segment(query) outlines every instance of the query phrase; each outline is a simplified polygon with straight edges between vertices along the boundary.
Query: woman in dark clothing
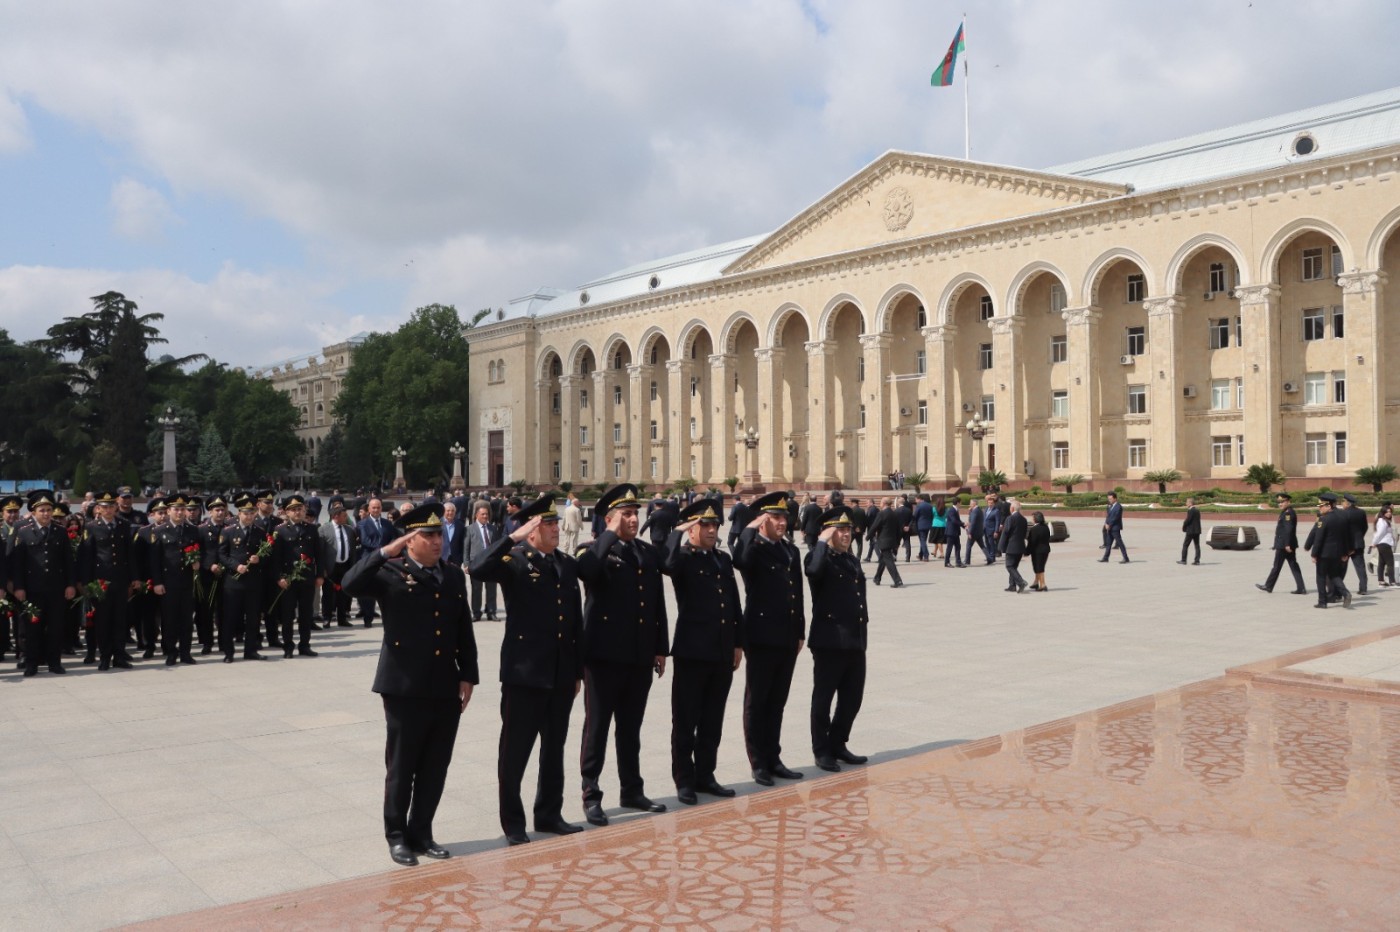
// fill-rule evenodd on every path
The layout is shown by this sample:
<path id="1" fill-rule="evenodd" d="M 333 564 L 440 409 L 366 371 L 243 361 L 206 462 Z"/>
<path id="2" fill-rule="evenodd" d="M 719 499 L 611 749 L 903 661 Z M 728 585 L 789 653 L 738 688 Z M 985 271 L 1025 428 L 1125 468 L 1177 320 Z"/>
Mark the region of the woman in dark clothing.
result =
<path id="1" fill-rule="evenodd" d="M 1032 524 L 1027 535 L 1027 552 L 1030 554 L 1034 576 L 1034 582 L 1030 589 L 1037 591 L 1048 591 L 1045 581 L 1044 573 L 1051 546 L 1051 531 L 1041 511 L 1035 511 L 1032 516 Z"/>

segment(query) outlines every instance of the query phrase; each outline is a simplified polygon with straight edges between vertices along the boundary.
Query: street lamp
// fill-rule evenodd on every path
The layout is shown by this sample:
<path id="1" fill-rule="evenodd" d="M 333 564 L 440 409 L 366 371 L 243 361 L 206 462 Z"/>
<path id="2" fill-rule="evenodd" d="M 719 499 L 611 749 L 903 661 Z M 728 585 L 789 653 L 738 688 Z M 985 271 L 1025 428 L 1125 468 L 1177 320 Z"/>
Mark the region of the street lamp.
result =
<path id="1" fill-rule="evenodd" d="M 756 451 L 758 447 L 760 435 L 757 427 L 749 426 L 743 436 L 743 442 L 746 449 L 746 470 L 743 484 L 746 492 L 758 492 L 762 491 L 757 463 Z"/>
<path id="2" fill-rule="evenodd" d="M 161 485 L 167 491 L 174 491 L 179 486 L 176 456 L 175 429 L 180 425 L 181 421 L 171 406 L 167 406 L 163 416 L 157 418 L 157 423 L 164 431 L 163 444 L 163 467 Z"/>
<path id="3" fill-rule="evenodd" d="M 396 460 L 396 469 L 394 483 L 395 490 L 402 490 L 406 489 L 406 480 L 403 467 L 403 461 L 408 452 L 400 446 L 395 447 L 391 452 Z"/>
<path id="4" fill-rule="evenodd" d="M 453 472 L 450 481 L 450 490 L 459 491 L 465 489 L 466 484 L 463 471 L 463 457 L 467 449 L 459 442 L 455 442 L 448 450 L 453 458 Z"/>
<path id="5" fill-rule="evenodd" d="M 964 425 L 969 434 L 976 443 L 976 465 L 973 474 L 980 474 L 984 468 L 982 464 L 982 443 L 987 431 L 986 422 L 975 412 L 972 417 Z"/>

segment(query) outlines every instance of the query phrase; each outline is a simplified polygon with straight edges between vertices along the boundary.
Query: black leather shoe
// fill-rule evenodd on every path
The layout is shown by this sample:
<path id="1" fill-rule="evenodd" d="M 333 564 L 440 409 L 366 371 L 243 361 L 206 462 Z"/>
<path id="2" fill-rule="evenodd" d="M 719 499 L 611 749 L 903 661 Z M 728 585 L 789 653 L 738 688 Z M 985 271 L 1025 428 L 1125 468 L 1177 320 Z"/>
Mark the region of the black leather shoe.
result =
<path id="1" fill-rule="evenodd" d="M 452 855 L 446 848 L 432 841 L 421 844 L 415 843 L 410 846 L 414 853 L 423 855 L 433 859 L 440 860 L 449 859 Z"/>
<path id="2" fill-rule="evenodd" d="M 175 666 L 178 662 L 178 657 L 175 655 L 170 655 L 165 658 L 165 666 Z"/>
<path id="3" fill-rule="evenodd" d="M 155 655 L 155 649 L 152 647 L 147 647 L 143 652 L 142 659 L 153 659 Z"/>
<path id="4" fill-rule="evenodd" d="M 1263 584 L 1255 584 L 1255 588 L 1266 593 L 1271 593 L 1272 590 Z"/>
<path id="5" fill-rule="evenodd" d="M 314 657 L 319 656 L 318 652 L 309 647 L 299 647 L 297 653 L 302 656 Z"/>
<path id="6" fill-rule="evenodd" d="M 540 832 L 561 835 L 566 835 L 578 833 L 584 831 L 583 826 L 567 822 L 560 817 L 548 820 L 536 820 L 534 824 L 535 831 Z"/>
<path id="7" fill-rule="evenodd" d="M 393 861 L 401 865 L 408 866 L 417 866 L 419 862 L 417 858 L 410 848 L 405 844 L 395 844 L 390 846 L 390 854 Z"/>
<path id="8" fill-rule="evenodd" d="M 610 822 L 600 803 L 590 803 L 585 805 L 584 810 L 586 820 L 591 824 L 598 826 L 607 826 Z"/>
<path id="9" fill-rule="evenodd" d="M 98 665 L 98 671 L 108 671 L 110 668 L 110 661 L 103 659 Z"/>
<path id="10" fill-rule="evenodd" d="M 372 626 L 372 621 L 370 620 L 365 620 L 363 624 L 364 628 L 368 628 Z"/>
<path id="11" fill-rule="evenodd" d="M 696 789 L 709 795 L 725 798 L 731 798 L 737 795 L 735 790 L 729 787 L 722 785 L 712 778 L 707 781 L 702 781 L 698 783 Z"/>
<path id="12" fill-rule="evenodd" d="M 698 801 L 697 791 L 693 788 L 688 786 L 677 787 L 677 797 L 679 802 L 685 805 L 696 805 Z"/>
<path id="13" fill-rule="evenodd" d="M 644 795 L 638 795 L 620 799 L 619 803 L 622 807 L 639 811 L 658 813 L 666 811 L 667 807 L 663 804 L 655 802 Z"/>
<path id="14" fill-rule="evenodd" d="M 60 664 L 48 665 L 48 672 L 52 674 L 66 674 L 66 669 Z"/>
<path id="15" fill-rule="evenodd" d="M 263 655 L 257 652 L 245 652 L 244 657 L 245 660 L 260 661 L 266 659 Z"/>
<path id="16" fill-rule="evenodd" d="M 223 662 L 227 664 L 234 663 L 235 659 L 232 654 L 226 654 L 223 658 Z"/>
<path id="17" fill-rule="evenodd" d="M 87 653 L 82 661 L 83 665 L 92 665 L 98 662 L 95 655 L 91 653 Z"/>
<path id="18" fill-rule="evenodd" d="M 179 656 L 180 663 L 188 665 L 193 665 L 198 662 L 187 652 Z"/>
<path id="19" fill-rule="evenodd" d="M 1106 556 L 1105 558 L 1101 558 L 1098 562 L 1103 563 L 1107 563 L 1110 561 L 1109 560 Z"/>
<path id="20" fill-rule="evenodd" d="M 342 620 L 337 623 L 337 627 L 352 627 L 351 623 L 346 620 Z"/>
<path id="21" fill-rule="evenodd" d="M 821 770 L 831 772 L 839 772 L 841 769 L 834 757 L 830 756 L 816 757 L 816 764 Z"/>
<path id="22" fill-rule="evenodd" d="M 112 659 L 112 666 L 121 669 L 132 669 L 133 665 L 130 658 L 119 656 Z"/>
<path id="23" fill-rule="evenodd" d="M 517 846 L 530 843 L 530 839 L 527 833 L 522 832 L 517 833 L 510 833 L 506 835 L 508 846 Z"/>
<path id="24" fill-rule="evenodd" d="M 770 787 L 775 785 L 774 774 L 766 769 L 755 769 L 752 774 L 755 783 L 762 786 Z"/>
<path id="25" fill-rule="evenodd" d="M 1309 594 L 1307 590 L 1303 589 L 1298 590 L 1291 591 L 1291 594 L 1300 595 L 1305 595 Z"/>
<path id="26" fill-rule="evenodd" d="M 290 659 L 293 655 L 293 649 L 290 647 L 285 647 L 283 650 L 284 659 Z"/>
<path id="27" fill-rule="evenodd" d="M 1131 561 L 1130 560 L 1126 558 L 1123 559 L 1119 561 L 1122 564 L 1127 564 Z"/>
<path id="28" fill-rule="evenodd" d="M 23 677 L 31 677 L 37 675 L 38 671 L 37 667 L 24 667 Z"/>
<path id="29" fill-rule="evenodd" d="M 894 589 L 903 588 L 905 584 L 901 580 L 900 582 L 896 582 L 891 585 L 891 588 Z"/>
<path id="30" fill-rule="evenodd" d="M 1187 565 L 1187 561 L 1183 560 L 1179 560 L 1178 562 L 1177 560 L 1178 565 Z"/>
<path id="31" fill-rule="evenodd" d="M 212 645 L 204 644 L 201 650 L 201 655 L 208 655 L 212 654 Z"/>
<path id="32" fill-rule="evenodd" d="M 854 765 L 866 764 L 868 760 L 867 756 L 854 754 L 844 747 L 838 749 L 834 752 L 834 756 L 838 761 Z"/>
<path id="33" fill-rule="evenodd" d="M 803 773 L 795 771 L 789 768 L 781 762 L 774 766 L 772 771 L 773 775 L 785 779 L 796 780 L 803 779 Z"/>
<path id="34" fill-rule="evenodd" d="M 1352 595 L 1349 591 L 1343 594 L 1342 601 L 1343 607 L 1348 609 L 1351 607 L 1352 599 Z"/>

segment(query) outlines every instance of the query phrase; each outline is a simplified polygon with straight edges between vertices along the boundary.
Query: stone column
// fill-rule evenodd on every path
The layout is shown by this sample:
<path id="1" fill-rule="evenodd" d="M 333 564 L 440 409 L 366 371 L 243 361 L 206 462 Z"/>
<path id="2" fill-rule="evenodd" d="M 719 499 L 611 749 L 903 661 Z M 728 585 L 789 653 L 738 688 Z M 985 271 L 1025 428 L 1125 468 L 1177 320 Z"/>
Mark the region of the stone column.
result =
<path id="1" fill-rule="evenodd" d="M 834 376 L 829 360 L 835 351 L 835 341 L 808 341 L 805 345 L 808 356 L 808 391 L 811 406 L 808 410 L 808 436 L 806 442 L 807 468 L 805 477 L 794 468 L 793 481 L 828 487 L 834 486 L 837 480 L 832 467 L 835 447 L 831 412 L 828 406 L 834 395 Z"/>
<path id="2" fill-rule="evenodd" d="M 930 455 L 928 472 L 932 485 L 951 484 L 962 481 L 956 469 L 954 431 L 959 422 L 959 413 L 953 410 L 953 367 L 949 364 L 956 327 L 952 325 L 925 326 L 922 331 L 925 341 L 926 375 L 928 421 L 926 435 Z"/>
<path id="3" fill-rule="evenodd" d="M 739 475 L 740 471 L 736 458 L 735 394 L 733 382 L 736 369 L 736 357 L 732 354 L 714 354 L 709 356 L 711 384 L 711 412 L 713 416 L 713 428 L 706 440 L 710 454 L 708 483 L 721 486 L 725 478 Z"/>
<path id="4" fill-rule="evenodd" d="M 1067 323 L 1068 364 L 1070 368 L 1069 403 L 1070 453 L 1071 473 L 1078 473 L 1089 479 L 1102 478 L 1102 455 L 1099 429 L 1100 399 L 1097 370 L 1094 357 L 1098 341 L 1098 324 L 1103 314 L 1095 305 L 1065 309 L 1061 315 Z"/>
<path id="5" fill-rule="evenodd" d="M 787 482 L 788 471 L 787 467 L 786 444 L 782 430 L 783 379 L 782 372 L 785 351 L 784 347 L 756 348 L 759 412 L 758 429 L 760 433 L 758 452 L 760 482 L 766 485 Z"/>
<path id="6" fill-rule="evenodd" d="M 548 485 L 554 483 L 552 468 L 553 458 L 550 446 L 551 427 L 553 422 L 553 379 L 540 379 L 535 382 L 536 408 L 538 415 L 532 425 L 534 460 L 539 482 Z M 562 458 L 560 479 L 564 478 Z M 561 410 L 563 400 L 561 392 Z M 471 516 L 464 516 L 468 521 Z"/>
<path id="7" fill-rule="evenodd" d="M 1240 304 L 1245 358 L 1250 361 L 1245 372 L 1244 440 L 1248 462 L 1241 467 L 1268 462 L 1283 470 L 1281 406 L 1282 402 L 1282 383 L 1279 311 L 1280 286 L 1272 283 L 1236 287 L 1235 292 Z"/>
<path id="8" fill-rule="evenodd" d="M 1023 440 L 1022 408 L 1019 389 L 1022 382 L 1021 368 L 1023 364 L 1022 337 L 1025 320 L 1020 317 L 993 318 L 990 322 L 993 338 L 993 358 L 997 384 L 995 395 L 995 420 L 989 440 L 996 443 L 997 467 L 1011 481 L 1024 475 L 1023 458 L 1025 447 Z"/>
<path id="9" fill-rule="evenodd" d="M 896 393 L 891 391 L 888 381 L 889 373 L 889 352 L 892 336 L 888 333 L 860 335 L 864 357 L 865 379 L 860 386 L 861 402 L 865 407 L 865 428 L 861 451 L 860 471 L 857 480 L 863 484 L 873 484 L 877 489 L 881 486 L 887 473 L 906 464 L 892 463 L 892 447 L 891 430 L 900 423 L 896 411 L 890 411 L 891 404 L 897 403 Z"/>
<path id="10" fill-rule="evenodd" d="M 612 440 L 612 424 L 619 413 L 613 405 L 608 370 L 600 368 L 592 373 L 593 391 L 592 409 L 593 417 L 592 443 L 593 449 L 593 481 L 615 482 L 612 472 L 613 445 Z"/>
<path id="11" fill-rule="evenodd" d="M 628 474 L 637 481 L 647 483 L 661 480 L 660 476 L 653 480 L 650 473 L 650 422 L 651 416 L 650 383 L 655 367 L 648 365 L 632 365 L 627 368 L 629 380 L 629 390 L 628 419 L 624 429 L 628 431 Z"/>
<path id="12" fill-rule="evenodd" d="M 1188 477 L 1180 453 L 1185 433 L 1185 409 L 1176 360 L 1178 351 L 1182 349 L 1183 303 L 1181 296 L 1172 295 L 1145 299 L 1143 303 L 1148 316 L 1149 401 L 1150 427 L 1148 462 L 1152 469 L 1176 469 Z"/>
<path id="13" fill-rule="evenodd" d="M 688 360 L 669 360 L 666 364 L 669 382 L 668 391 L 671 406 L 668 436 L 670 453 L 670 474 L 666 477 L 668 481 L 691 476 L 689 461 L 691 446 L 689 431 L 689 421 L 692 409 L 689 382 L 693 366 Z"/>
<path id="14" fill-rule="evenodd" d="M 1381 365 L 1384 342 L 1384 316 L 1381 311 L 1383 292 L 1387 277 L 1384 271 L 1374 270 L 1343 273 L 1338 279 L 1342 286 L 1346 353 L 1349 468 L 1388 463 L 1385 406 L 1387 372 Z"/>
<path id="15" fill-rule="evenodd" d="M 578 395 L 580 378 L 564 375 L 558 379 L 561 401 L 561 422 L 560 445 L 561 478 L 576 482 L 582 480 L 578 473 L 579 465 L 579 399 Z M 484 450 L 480 455 L 484 456 Z"/>

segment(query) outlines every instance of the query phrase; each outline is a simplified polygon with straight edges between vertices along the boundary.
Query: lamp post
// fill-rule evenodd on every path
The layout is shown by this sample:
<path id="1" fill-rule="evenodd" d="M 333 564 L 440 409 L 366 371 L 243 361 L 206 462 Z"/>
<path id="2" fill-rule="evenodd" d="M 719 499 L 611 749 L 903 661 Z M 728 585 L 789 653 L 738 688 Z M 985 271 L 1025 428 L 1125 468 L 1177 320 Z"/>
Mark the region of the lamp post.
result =
<path id="1" fill-rule="evenodd" d="M 168 406 L 163 416 L 157 418 L 157 422 L 163 430 L 163 466 L 161 484 L 166 491 L 173 491 L 179 487 L 176 454 L 175 430 L 181 422 L 180 418 L 174 414 L 173 407 Z"/>
<path id="2" fill-rule="evenodd" d="M 455 492 L 464 490 L 466 486 L 463 470 L 463 457 L 467 450 L 460 442 L 456 442 L 448 449 L 453 458 L 453 471 L 449 486 L 451 490 Z"/>
<path id="3" fill-rule="evenodd" d="M 986 422 L 981 419 L 980 414 L 974 413 L 971 419 L 966 422 L 965 428 L 976 443 L 976 464 L 973 472 L 974 476 L 979 475 L 984 469 L 982 462 L 982 443 L 987 431 Z"/>
<path id="4" fill-rule="evenodd" d="M 394 485 L 396 491 L 406 490 L 406 480 L 403 465 L 403 461 L 406 455 L 407 451 L 400 446 L 396 446 L 391 452 L 396 460 L 396 467 Z"/>
<path id="5" fill-rule="evenodd" d="M 749 493 L 761 493 L 764 489 L 758 469 L 756 452 L 759 444 L 760 435 L 756 427 L 749 426 L 743 436 L 743 441 L 746 451 L 746 471 L 743 478 L 743 486 L 745 491 Z"/>

